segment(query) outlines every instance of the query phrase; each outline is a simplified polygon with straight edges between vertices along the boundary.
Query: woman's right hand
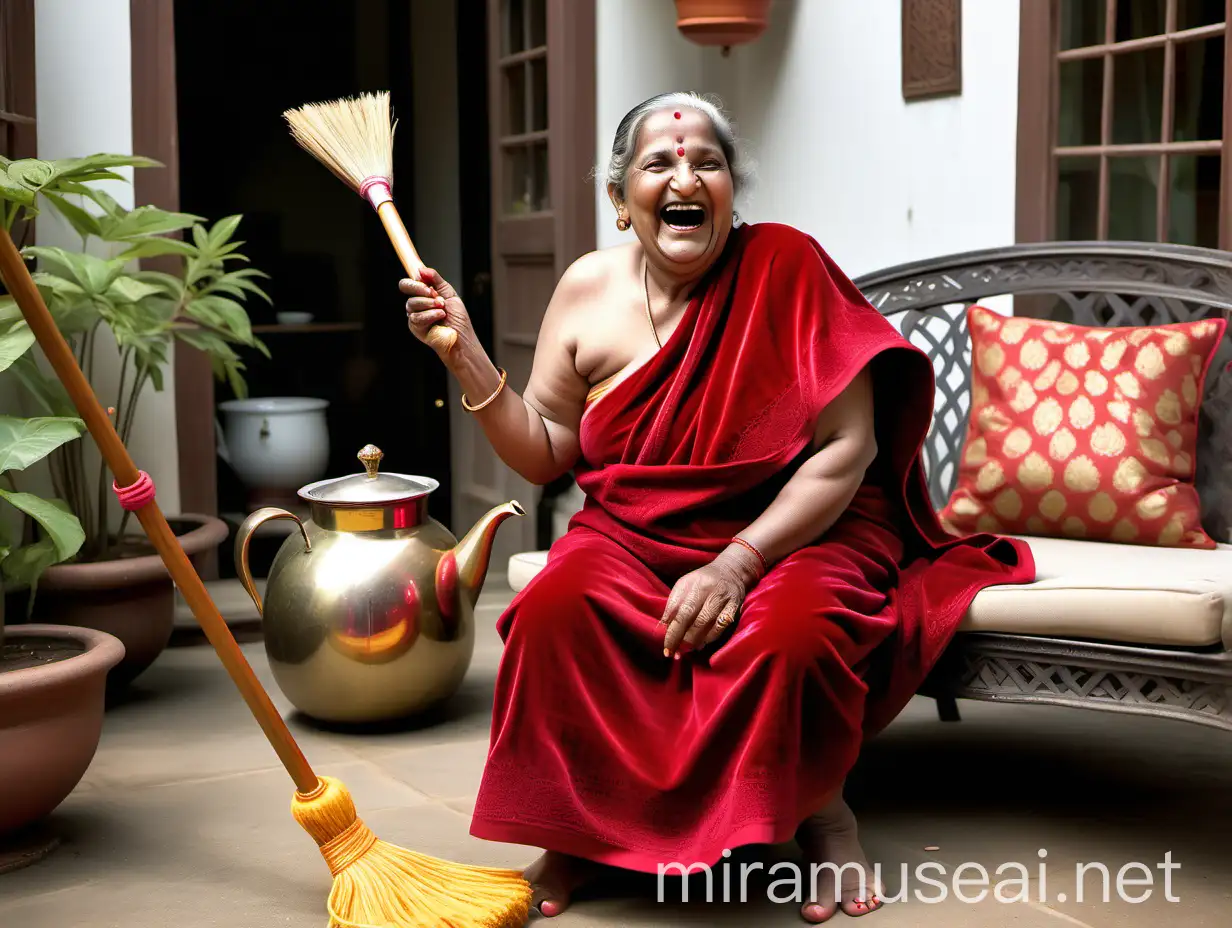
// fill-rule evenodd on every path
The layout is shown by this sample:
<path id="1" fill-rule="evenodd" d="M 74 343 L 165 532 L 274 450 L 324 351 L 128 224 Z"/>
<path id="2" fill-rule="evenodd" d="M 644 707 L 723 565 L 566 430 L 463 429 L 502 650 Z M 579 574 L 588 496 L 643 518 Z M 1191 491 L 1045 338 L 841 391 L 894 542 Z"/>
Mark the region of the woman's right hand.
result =
<path id="1" fill-rule="evenodd" d="M 452 286 L 433 269 L 425 267 L 420 274 L 420 280 L 404 279 L 399 283 L 400 292 L 409 296 L 406 305 L 408 327 L 415 336 L 434 350 L 443 362 L 448 363 L 450 354 L 462 340 L 474 341 L 473 328 L 464 304 Z"/>

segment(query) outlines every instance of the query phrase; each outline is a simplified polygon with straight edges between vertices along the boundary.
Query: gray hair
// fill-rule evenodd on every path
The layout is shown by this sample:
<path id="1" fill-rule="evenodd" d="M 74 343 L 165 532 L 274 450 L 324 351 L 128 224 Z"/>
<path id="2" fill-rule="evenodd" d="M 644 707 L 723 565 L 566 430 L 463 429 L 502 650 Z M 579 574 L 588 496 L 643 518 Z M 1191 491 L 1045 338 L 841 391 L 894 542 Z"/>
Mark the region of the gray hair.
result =
<path id="1" fill-rule="evenodd" d="M 696 109 L 706 115 L 710 121 L 728 164 L 733 178 L 733 191 L 737 195 L 751 182 L 753 168 L 718 98 L 689 91 L 661 93 L 640 103 L 627 113 L 618 125 L 607 164 L 596 169 L 595 174 L 605 187 L 609 184 L 614 185 L 623 198 L 631 160 L 635 152 L 638 137 L 645 120 L 653 113 L 663 109 L 684 107 Z"/>

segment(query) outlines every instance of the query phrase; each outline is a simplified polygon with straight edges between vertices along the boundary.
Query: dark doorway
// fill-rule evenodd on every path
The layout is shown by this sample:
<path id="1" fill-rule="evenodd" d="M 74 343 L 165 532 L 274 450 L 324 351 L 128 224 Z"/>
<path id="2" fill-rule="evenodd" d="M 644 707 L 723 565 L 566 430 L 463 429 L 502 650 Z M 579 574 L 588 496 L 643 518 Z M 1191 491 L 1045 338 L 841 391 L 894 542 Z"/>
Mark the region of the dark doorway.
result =
<path id="1" fill-rule="evenodd" d="M 369 0 L 357 5 L 317 0 L 253 4 L 245 0 L 216 0 L 212 3 L 177 4 L 175 25 L 179 140 L 180 209 L 213 219 L 243 213 L 238 235 L 252 264 L 272 275 L 263 282 L 275 305 L 249 300 L 250 318 L 273 357 L 249 350 L 244 357 L 250 396 L 310 396 L 329 400 L 330 453 L 327 477 L 361 471 L 355 452 L 372 442 L 385 451 L 384 469 L 433 477 L 442 485 L 431 501 L 432 516 L 449 526 L 452 520 L 447 371 L 415 343 L 406 328 L 397 282 L 404 274 L 372 209 L 293 142 L 280 115 L 289 106 L 388 89 L 398 125 L 394 156 L 395 198 L 412 237 L 415 122 L 412 110 L 410 3 Z M 219 461 L 218 506 L 220 513 L 242 513 L 246 494 L 234 471 Z M 278 324 L 279 310 L 312 313 L 309 324 Z M 467 284 L 485 257 L 468 249 Z M 215 398 L 218 403 L 235 395 L 219 383 Z M 470 192 L 472 214 L 485 194 Z"/>

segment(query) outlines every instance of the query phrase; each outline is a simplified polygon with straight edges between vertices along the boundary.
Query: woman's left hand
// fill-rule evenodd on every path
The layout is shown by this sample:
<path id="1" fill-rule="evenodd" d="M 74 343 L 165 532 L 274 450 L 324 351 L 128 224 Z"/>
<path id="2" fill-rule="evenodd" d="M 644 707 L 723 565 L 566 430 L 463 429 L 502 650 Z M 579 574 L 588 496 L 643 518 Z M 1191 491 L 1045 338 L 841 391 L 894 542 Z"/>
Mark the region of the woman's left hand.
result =
<path id="1" fill-rule="evenodd" d="M 684 643 L 695 649 L 706 647 L 720 637 L 735 619 L 747 593 L 748 583 L 744 572 L 737 565 L 729 563 L 721 556 L 710 563 L 681 577 L 673 587 L 660 623 L 667 626 L 664 644 L 665 656 L 675 656 L 680 645 Z"/>

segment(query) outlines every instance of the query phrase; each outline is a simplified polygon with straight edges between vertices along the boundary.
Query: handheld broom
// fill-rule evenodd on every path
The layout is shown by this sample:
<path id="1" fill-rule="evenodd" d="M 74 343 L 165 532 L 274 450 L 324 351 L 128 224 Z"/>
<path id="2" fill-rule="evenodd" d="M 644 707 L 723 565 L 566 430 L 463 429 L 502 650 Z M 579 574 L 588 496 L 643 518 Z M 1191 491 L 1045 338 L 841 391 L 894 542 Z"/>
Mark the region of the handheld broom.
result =
<path id="1" fill-rule="evenodd" d="M 183 596 L 297 788 L 292 800 L 292 815 L 315 840 L 335 879 L 327 904 L 330 928 L 518 928 L 528 919 L 532 891 L 518 870 L 461 865 L 411 851 L 380 841 L 358 816 L 349 790 L 335 778 L 317 776 L 243 654 L 157 504 L 154 486 L 148 475 L 138 470 L 56 325 L 10 234 L 0 225 L 0 275 L 115 476 L 113 487 L 125 509 L 134 511 Z"/>
<path id="2" fill-rule="evenodd" d="M 396 124 L 391 120 L 388 91 L 321 103 L 311 103 L 283 113 L 293 136 L 300 145 L 348 186 L 367 200 L 376 211 L 407 274 L 418 281 L 424 267 L 393 201 L 393 137 Z M 456 342 L 457 332 L 449 327 L 438 324 L 431 327 L 425 337 L 426 343 L 444 357 Z"/>

